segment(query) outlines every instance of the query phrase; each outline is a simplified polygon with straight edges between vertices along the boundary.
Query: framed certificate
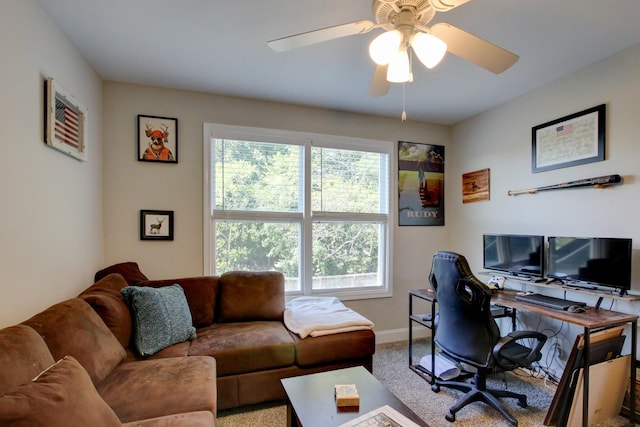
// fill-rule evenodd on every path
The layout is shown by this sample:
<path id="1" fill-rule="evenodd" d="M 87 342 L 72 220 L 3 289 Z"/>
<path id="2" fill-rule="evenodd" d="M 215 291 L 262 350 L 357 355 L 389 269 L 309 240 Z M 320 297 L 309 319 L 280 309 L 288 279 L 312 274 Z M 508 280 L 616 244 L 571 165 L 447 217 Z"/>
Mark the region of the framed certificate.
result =
<path id="1" fill-rule="evenodd" d="M 536 126 L 532 127 L 532 172 L 535 173 L 605 160 L 605 122 L 606 104 L 598 106 Z"/>

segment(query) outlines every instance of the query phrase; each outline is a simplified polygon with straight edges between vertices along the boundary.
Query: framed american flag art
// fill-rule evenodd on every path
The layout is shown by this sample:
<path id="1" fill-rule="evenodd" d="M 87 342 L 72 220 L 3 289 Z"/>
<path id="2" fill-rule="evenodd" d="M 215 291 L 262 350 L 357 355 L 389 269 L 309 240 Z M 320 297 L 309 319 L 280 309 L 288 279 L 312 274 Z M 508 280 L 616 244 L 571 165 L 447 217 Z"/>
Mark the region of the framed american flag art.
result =
<path id="1" fill-rule="evenodd" d="M 532 172 L 535 173 L 605 160 L 605 142 L 606 104 L 602 104 L 534 127 L 532 127 Z"/>
<path id="2" fill-rule="evenodd" d="M 54 80 L 50 78 L 46 82 L 46 88 L 45 141 L 48 145 L 61 151 L 79 160 L 87 161 L 86 144 L 86 121 L 87 111 L 81 104 L 77 102 L 71 94 L 63 88 Z"/>

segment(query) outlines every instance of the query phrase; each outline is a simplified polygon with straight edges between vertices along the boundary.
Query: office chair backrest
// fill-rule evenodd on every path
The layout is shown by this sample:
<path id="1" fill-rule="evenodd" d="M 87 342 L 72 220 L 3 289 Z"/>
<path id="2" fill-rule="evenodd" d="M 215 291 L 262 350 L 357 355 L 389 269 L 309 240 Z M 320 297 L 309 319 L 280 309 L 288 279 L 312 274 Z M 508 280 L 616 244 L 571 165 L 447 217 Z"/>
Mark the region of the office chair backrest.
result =
<path id="1" fill-rule="evenodd" d="M 491 290 L 472 274 L 465 257 L 456 253 L 440 251 L 434 255 L 429 280 L 435 292 L 438 303 L 439 316 L 435 336 L 435 341 L 441 350 L 457 359 L 478 367 L 492 367 L 492 349 L 500 338 L 500 331 L 490 311 Z"/>

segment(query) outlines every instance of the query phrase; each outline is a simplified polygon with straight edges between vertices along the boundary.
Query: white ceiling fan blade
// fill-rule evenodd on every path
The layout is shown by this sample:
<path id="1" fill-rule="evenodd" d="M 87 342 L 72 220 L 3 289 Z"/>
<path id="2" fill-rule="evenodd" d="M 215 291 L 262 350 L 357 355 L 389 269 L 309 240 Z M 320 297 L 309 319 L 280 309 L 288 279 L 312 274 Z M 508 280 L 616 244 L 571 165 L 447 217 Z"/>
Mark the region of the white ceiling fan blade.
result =
<path id="1" fill-rule="evenodd" d="M 314 44 L 339 38 L 352 35 L 368 33 L 377 26 L 372 21 L 364 20 L 339 25 L 311 31 L 278 39 L 272 40 L 268 42 L 269 47 L 278 52 L 284 51 Z"/>
<path id="2" fill-rule="evenodd" d="M 383 96 L 387 94 L 390 87 L 390 83 L 387 79 L 387 73 L 388 65 L 377 65 L 374 74 L 369 90 L 368 94 L 372 97 L 376 97 Z"/>
<path id="3" fill-rule="evenodd" d="M 452 53 L 492 72 L 498 74 L 506 70 L 510 67 L 518 60 L 519 56 L 503 48 L 489 42 L 481 38 L 456 27 L 446 23 L 439 23 L 430 28 L 431 33 L 442 40 L 447 44 L 447 50 Z"/>
<path id="4" fill-rule="evenodd" d="M 430 3 L 434 9 L 440 12 L 444 12 L 452 9 L 457 7 L 470 1 L 471 0 L 430 0 Z"/>

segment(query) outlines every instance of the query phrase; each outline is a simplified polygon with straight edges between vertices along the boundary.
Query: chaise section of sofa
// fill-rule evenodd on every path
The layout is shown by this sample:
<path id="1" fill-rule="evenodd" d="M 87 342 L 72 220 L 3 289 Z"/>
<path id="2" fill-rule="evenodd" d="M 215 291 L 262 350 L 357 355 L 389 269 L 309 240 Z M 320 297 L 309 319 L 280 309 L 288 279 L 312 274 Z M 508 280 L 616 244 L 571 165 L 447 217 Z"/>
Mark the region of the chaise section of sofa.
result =
<path id="1" fill-rule="evenodd" d="M 122 363 L 112 371 L 110 375 L 95 388 L 123 422 L 127 422 L 173 414 L 207 411 L 215 414 L 217 406 L 216 378 L 215 359 L 208 357 L 177 357 Z"/>
<path id="2" fill-rule="evenodd" d="M 96 283 L 78 295 L 93 307 L 127 351 L 126 361 L 133 363 L 177 357 L 209 357 L 216 360 L 217 378 L 217 409 L 224 409 L 282 399 L 286 397 L 280 382 L 282 378 L 360 365 L 372 370 L 372 357 L 375 350 L 375 333 L 371 330 L 355 331 L 303 339 L 286 328 L 283 317 L 285 305 L 284 276 L 278 272 L 257 272 L 235 271 L 216 276 L 205 276 L 173 279 L 149 280 L 137 267 L 137 263 L 127 262 L 108 267 L 95 274 Z M 127 286 L 150 287 L 159 289 L 176 284 L 182 287 L 196 331 L 196 338 L 168 346 L 150 356 L 141 356 L 131 341 L 131 328 L 136 328 L 120 291 Z"/>
<path id="3" fill-rule="evenodd" d="M 18 325 L 11 326 L 0 330 L 0 425 L 48 425 L 52 426 L 87 425 L 115 425 L 156 427 L 171 426 L 214 426 L 217 407 L 216 372 L 215 359 L 208 357 L 180 357 L 130 363 L 126 361 L 126 351 L 92 306 L 80 298 L 73 298 L 54 305 Z"/>

